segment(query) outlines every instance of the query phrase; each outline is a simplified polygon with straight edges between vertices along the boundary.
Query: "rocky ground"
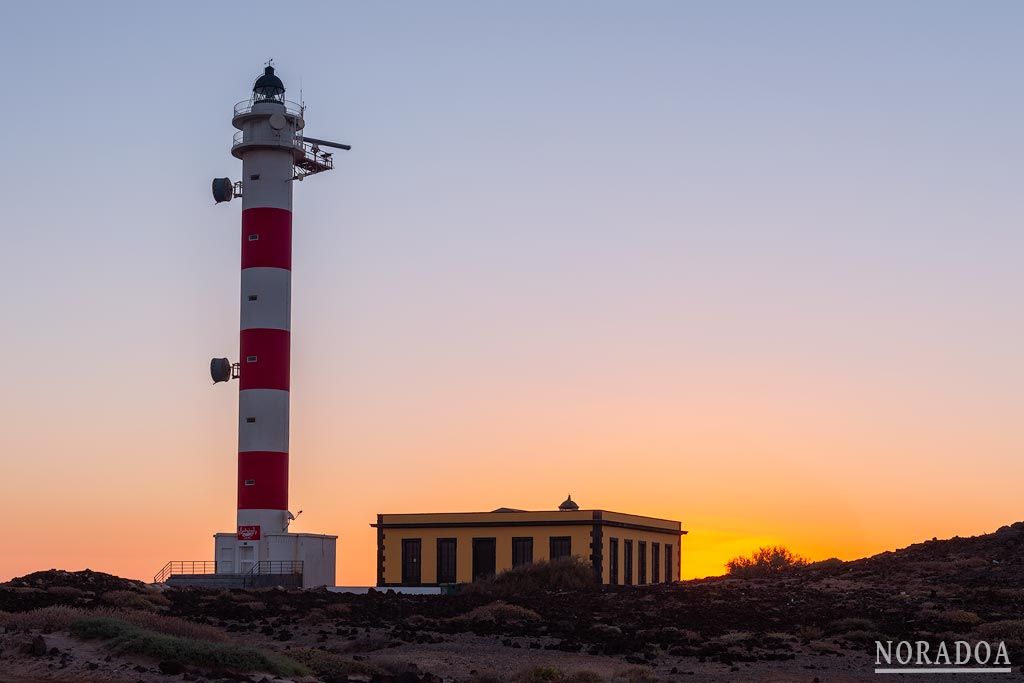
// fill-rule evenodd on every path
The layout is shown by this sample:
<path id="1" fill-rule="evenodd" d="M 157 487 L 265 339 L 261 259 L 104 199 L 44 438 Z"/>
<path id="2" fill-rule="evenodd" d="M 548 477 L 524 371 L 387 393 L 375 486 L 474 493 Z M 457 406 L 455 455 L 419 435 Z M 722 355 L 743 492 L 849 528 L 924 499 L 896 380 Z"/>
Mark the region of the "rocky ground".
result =
<path id="1" fill-rule="evenodd" d="M 518 591 L 486 586 L 450 596 L 406 596 L 384 591 L 361 595 L 275 589 L 241 591 L 157 590 L 144 584 L 94 572 L 40 572 L 0 585 L 0 681 L 325 681 L 559 681 L 583 683 L 594 681 L 878 681 L 874 671 L 875 640 L 1006 641 L 1014 671 L 1000 678 L 1021 678 L 1018 662 L 1024 661 L 1024 522 L 984 536 L 928 542 L 854 562 L 828 561 L 763 579 L 717 578 L 641 588 Z M 956 674 L 957 682 L 972 680 L 969 674 Z M 974 680 L 991 681 L 993 675 L 977 675 Z"/>

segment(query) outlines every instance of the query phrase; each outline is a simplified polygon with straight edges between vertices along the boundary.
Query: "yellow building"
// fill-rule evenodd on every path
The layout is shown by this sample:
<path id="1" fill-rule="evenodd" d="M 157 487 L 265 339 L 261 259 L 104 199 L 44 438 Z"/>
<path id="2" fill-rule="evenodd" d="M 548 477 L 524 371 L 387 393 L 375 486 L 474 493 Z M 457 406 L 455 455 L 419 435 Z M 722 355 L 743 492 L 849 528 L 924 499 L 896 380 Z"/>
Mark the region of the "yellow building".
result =
<path id="1" fill-rule="evenodd" d="M 501 508 L 492 512 L 460 513 L 379 514 L 373 527 L 377 528 L 377 586 L 434 586 L 453 583 L 461 583 L 535 561 L 577 556 L 592 564 L 600 582 L 613 585 L 638 585 L 676 581 L 680 578 L 680 539 L 686 532 L 677 521 L 599 510 L 580 510 L 570 497 L 555 511 L 529 511 Z"/>

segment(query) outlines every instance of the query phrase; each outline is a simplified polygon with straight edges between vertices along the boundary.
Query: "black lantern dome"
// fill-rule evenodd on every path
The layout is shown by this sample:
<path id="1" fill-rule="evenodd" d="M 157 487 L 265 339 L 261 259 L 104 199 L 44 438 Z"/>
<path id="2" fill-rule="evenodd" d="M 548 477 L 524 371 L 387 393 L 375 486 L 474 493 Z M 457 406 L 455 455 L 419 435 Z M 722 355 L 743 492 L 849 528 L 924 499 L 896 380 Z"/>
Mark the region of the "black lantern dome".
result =
<path id="1" fill-rule="evenodd" d="M 268 101 L 279 102 L 283 102 L 285 89 L 283 83 L 279 77 L 275 75 L 273 66 L 266 66 L 264 74 L 257 78 L 253 86 L 254 102 Z"/>
<path id="2" fill-rule="evenodd" d="M 559 505 L 559 510 L 564 511 L 572 511 L 579 510 L 579 507 L 577 503 L 571 499 L 571 495 L 569 495 L 566 500 Z"/>

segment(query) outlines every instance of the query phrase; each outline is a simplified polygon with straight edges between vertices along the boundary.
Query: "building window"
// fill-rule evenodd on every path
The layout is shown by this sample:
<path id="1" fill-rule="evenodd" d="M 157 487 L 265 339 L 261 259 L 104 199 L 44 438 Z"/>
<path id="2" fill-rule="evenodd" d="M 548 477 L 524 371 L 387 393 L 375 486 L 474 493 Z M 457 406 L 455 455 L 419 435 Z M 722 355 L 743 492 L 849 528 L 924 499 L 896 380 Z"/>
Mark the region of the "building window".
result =
<path id="1" fill-rule="evenodd" d="M 660 583 L 660 543 L 652 543 L 651 548 L 651 583 Z"/>
<path id="2" fill-rule="evenodd" d="M 249 302 L 254 302 L 258 300 L 258 295 L 252 294 L 247 296 Z"/>
<path id="3" fill-rule="evenodd" d="M 472 572 L 474 580 L 489 577 L 494 575 L 496 571 L 496 539 L 492 537 L 488 538 L 474 538 L 472 548 Z"/>
<path id="4" fill-rule="evenodd" d="M 618 563 L 619 545 L 619 540 L 616 538 L 610 538 L 609 543 L 609 585 L 618 585 L 619 581 Z"/>
<path id="5" fill-rule="evenodd" d="M 258 361 L 258 357 L 255 355 L 248 355 L 245 360 L 249 363 L 254 363 Z"/>
<path id="6" fill-rule="evenodd" d="M 549 557 L 551 561 L 571 557 L 572 553 L 571 546 L 571 537 L 550 537 Z"/>
<path id="7" fill-rule="evenodd" d="M 421 539 L 402 539 L 402 576 L 401 580 L 403 585 L 416 585 L 421 583 Z"/>
<path id="8" fill-rule="evenodd" d="M 457 539 L 453 538 L 439 538 L 437 541 L 437 583 L 455 583 L 457 580 L 457 566 L 456 562 L 457 554 Z"/>
<path id="9" fill-rule="evenodd" d="M 633 540 L 624 540 L 624 585 L 633 585 Z"/>
<path id="10" fill-rule="evenodd" d="M 672 544 L 665 544 L 664 549 L 665 579 L 666 582 L 670 582 L 674 581 L 673 567 L 672 548 Z"/>
<path id="11" fill-rule="evenodd" d="M 257 234 L 249 234 L 248 237 L 248 241 L 258 241 L 259 239 L 259 235 Z"/>
<path id="12" fill-rule="evenodd" d="M 645 541 L 638 541 L 638 585 L 645 585 L 647 582 L 647 564 L 646 547 L 647 545 Z"/>
<path id="13" fill-rule="evenodd" d="M 247 417 L 246 420 L 247 423 L 254 423 L 256 422 L 256 418 L 254 417 Z"/>
<path id="14" fill-rule="evenodd" d="M 512 540 L 512 559 L 513 567 L 517 567 L 527 565 L 533 562 L 533 537 L 514 537 Z"/>

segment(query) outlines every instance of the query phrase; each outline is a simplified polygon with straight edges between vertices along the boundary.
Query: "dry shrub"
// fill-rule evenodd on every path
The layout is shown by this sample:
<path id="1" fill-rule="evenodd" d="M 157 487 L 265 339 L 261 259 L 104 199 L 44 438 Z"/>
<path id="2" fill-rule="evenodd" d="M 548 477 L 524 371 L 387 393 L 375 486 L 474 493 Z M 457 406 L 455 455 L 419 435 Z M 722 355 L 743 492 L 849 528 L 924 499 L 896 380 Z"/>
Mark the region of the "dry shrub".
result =
<path id="1" fill-rule="evenodd" d="M 46 589 L 46 594 L 67 598 L 76 598 L 84 595 L 84 591 L 74 587 L 68 586 L 51 586 Z"/>
<path id="2" fill-rule="evenodd" d="M 802 640 L 816 640 L 820 638 L 824 635 L 824 631 L 818 627 L 812 626 L 801 626 L 796 629 L 796 636 Z"/>
<path id="3" fill-rule="evenodd" d="M 501 677 L 497 673 L 490 671 L 483 672 L 478 672 L 474 674 L 469 678 L 467 683 L 507 683 L 507 678 Z"/>
<path id="4" fill-rule="evenodd" d="M 591 671 L 576 671 L 565 676 L 562 680 L 566 683 L 602 683 L 604 679 L 596 673 Z"/>
<path id="5" fill-rule="evenodd" d="M 738 631 L 733 631 L 714 638 L 714 641 L 726 645 L 730 645 L 744 643 L 750 641 L 753 637 L 750 632 Z"/>
<path id="6" fill-rule="evenodd" d="M 975 627 L 974 631 L 983 639 L 990 640 L 1013 640 L 1024 641 L 1024 620 L 1004 620 L 981 624 Z"/>
<path id="7" fill-rule="evenodd" d="M 501 601 L 498 601 L 475 608 L 466 613 L 454 618 L 458 621 L 499 623 L 518 622 L 535 622 L 541 620 L 541 616 L 533 610 Z"/>
<path id="8" fill-rule="evenodd" d="M 869 643 L 883 639 L 882 636 L 878 631 L 868 630 L 851 630 L 843 634 L 842 638 L 849 641 L 857 643 Z"/>
<path id="9" fill-rule="evenodd" d="M 959 609 L 945 610 L 923 609 L 918 612 L 918 617 L 925 620 L 932 620 L 937 621 L 951 628 L 969 628 L 981 623 L 981 619 L 976 613 Z"/>
<path id="10" fill-rule="evenodd" d="M 351 606 L 346 603 L 334 603 L 327 606 L 324 610 L 329 614 L 335 616 L 346 615 L 351 612 Z"/>
<path id="11" fill-rule="evenodd" d="M 305 624 L 312 625 L 318 625 L 328 620 L 328 616 L 324 610 L 320 608 L 311 608 L 306 614 L 301 617 L 300 621 Z"/>
<path id="12" fill-rule="evenodd" d="M 0 612 L 0 626 L 8 626 L 24 631 L 40 630 L 47 631 L 67 631 L 75 620 L 97 617 L 119 621 L 164 634 L 214 642 L 227 642 L 231 640 L 226 633 L 214 627 L 188 621 L 184 619 L 136 610 L 126 611 L 106 609 L 85 610 L 81 608 L 62 605 L 55 605 L 26 612 L 16 613 Z"/>
<path id="13" fill-rule="evenodd" d="M 554 683 L 564 681 L 564 674 L 554 666 L 537 666 L 519 673 L 516 677 L 516 681 L 523 683 Z"/>
<path id="14" fill-rule="evenodd" d="M 300 648 L 288 650 L 288 656 L 311 669 L 319 677 L 341 678 L 351 675 L 358 675 L 375 677 L 383 673 L 382 669 L 366 663 L 349 659 L 321 650 L 313 648 Z"/>
<path id="15" fill-rule="evenodd" d="M 986 567 L 990 565 L 989 561 L 979 557 L 971 557 L 967 558 L 955 559 L 952 564 L 955 568 L 962 569 Z"/>
<path id="16" fill-rule="evenodd" d="M 612 683 L 654 683 L 660 680 L 651 669 L 640 667 L 632 667 L 623 670 L 617 673 L 610 679 Z"/>
<path id="17" fill-rule="evenodd" d="M 959 609 L 947 610 L 940 613 L 939 617 L 942 622 L 950 626 L 957 627 L 972 627 L 982 622 L 980 617 L 975 613 L 970 611 Z"/>
<path id="18" fill-rule="evenodd" d="M 527 565 L 506 570 L 491 578 L 479 580 L 465 587 L 466 591 L 502 595 L 518 595 L 543 591 L 577 591 L 597 588 L 598 584 L 592 566 L 576 556 L 552 561 L 540 561 Z"/>
<path id="19" fill-rule="evenodd" d="M 878 627 L 871 619 L 851 617 L 834 621 L 828 625 L 828 632 L 843 634 L 855 631 L 875 631 Z"/>
<path id="20" fill-rule="evenodd" d="M 421 614 L 414 614 L 402 620 L 402 625 L 413 630 L 422 630 L 434 625 L 434 621 L 431 619 Z"/>
<path id="21" fill-rule="evenodd" d="M 728 575 L 743 578 L 754 578 L 774 575 L 809 565 L 808 559 L 793 552 L 783 546 L 764 546 L 755 551 L 748 557 L 736 557 L 726 563 Z"/>
<path id="22" fill-rule="evenodd" d="M 23 631 L 38 630 L 55 631 L 66 630 L 73 621 L 93 613 L 80 608 L 63 605 L 55 605 L 24 612 L 12 613 L 0 612 L 0 626 L 10 627 Z"/>
<path id="23" fill-rule="evenodd" d="M 168 604 L 170 604 L 166 597 L 156 594 L 148 594 L 125 590 L 115 590 L 104 593 L 100 597 L 101 601 L 116 608 L 128 610 L 138 610 L 155 611 L 157 608 L 157 601 L 161 600 Z"/>

